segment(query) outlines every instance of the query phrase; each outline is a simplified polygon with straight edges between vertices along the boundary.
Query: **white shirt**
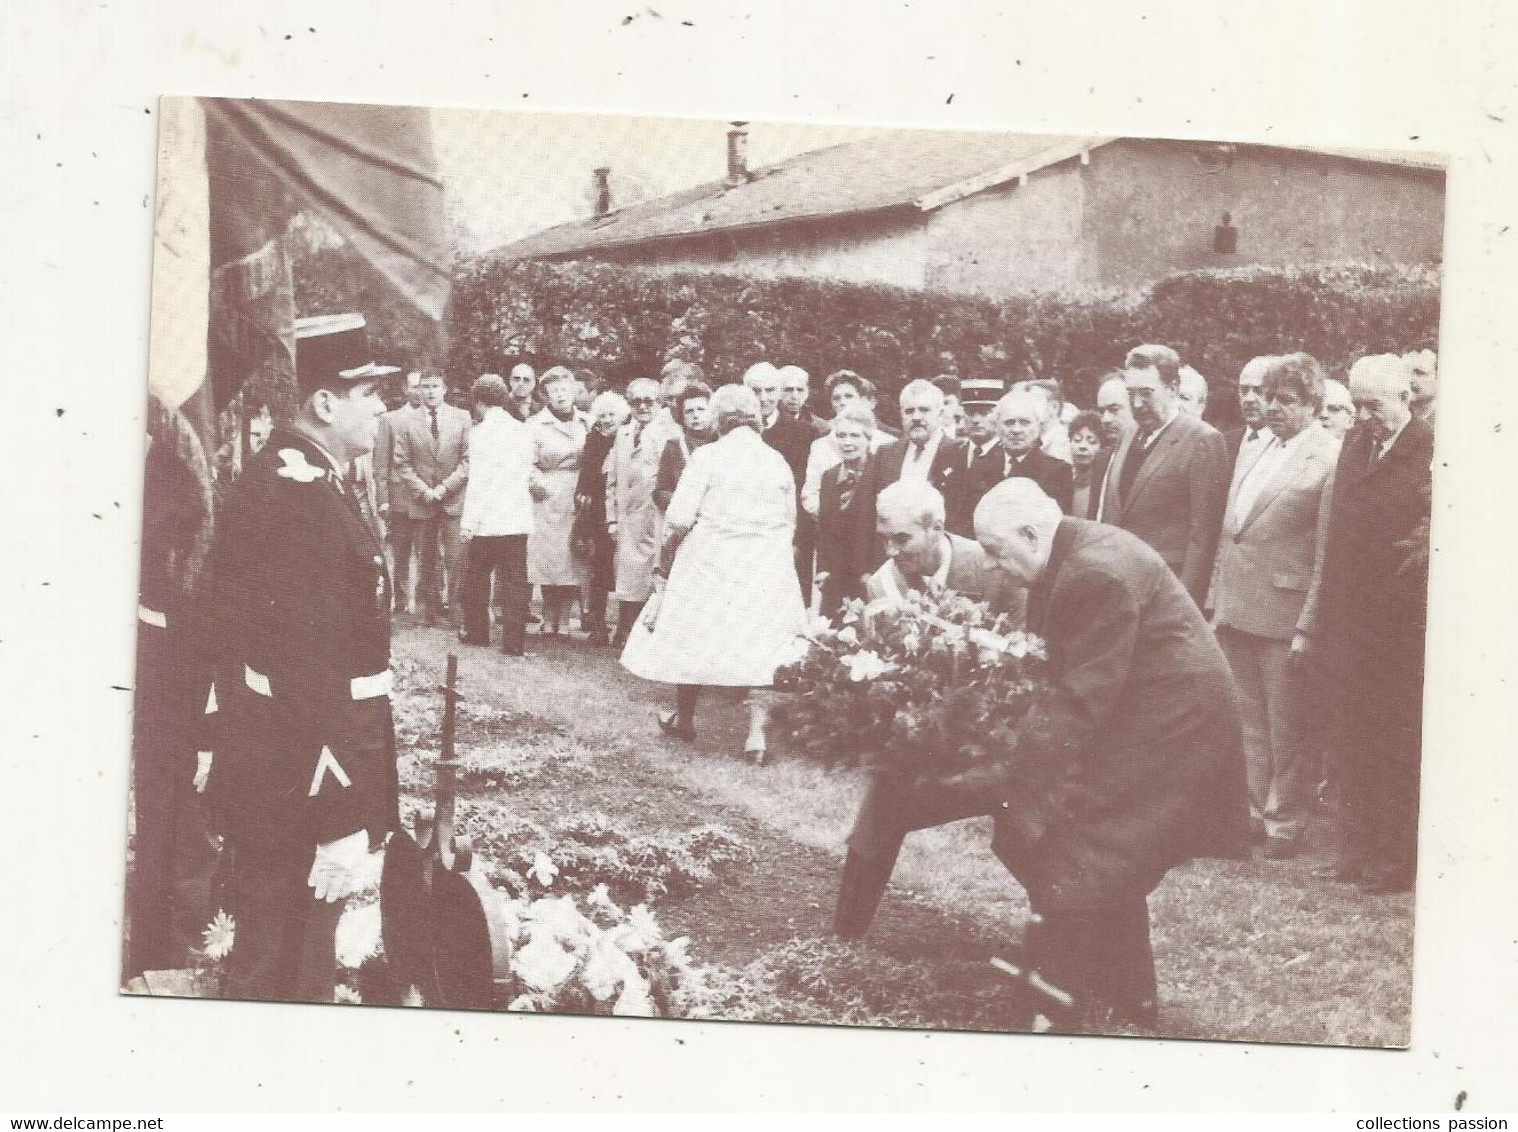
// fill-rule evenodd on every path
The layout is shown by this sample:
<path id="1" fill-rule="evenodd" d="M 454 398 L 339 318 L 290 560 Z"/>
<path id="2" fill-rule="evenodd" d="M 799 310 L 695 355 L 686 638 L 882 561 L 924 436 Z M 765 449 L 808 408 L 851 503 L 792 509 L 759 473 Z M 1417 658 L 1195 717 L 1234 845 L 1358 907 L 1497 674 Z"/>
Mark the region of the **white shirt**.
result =
<path id="1" fill-rule="evenodd" d="M 842 462 L 842 457 L 830 432 L 813 441 L 810 448 L 801 493 L 801 503 L 804 510 L 815 518 L 819 510 L 821 481 L 826 471 Z M 871 455 L 893 439 L 889 434 L 877 429 L 870 437 L 869 450 Z"/>
<path id="2" fill-rule="evenodd" d="M 492 406 L 486 409 L 484 419 L 473 427 L 468 436 L 469 472 L 461 518 L 461 529 L 476 538 L 531 534 L 533 530 L 533 503 L 529 487 L 534 468 L 535 445 L 531 429 L 504 409 Z"/>
<path id="3" fill-rule="evenodd" d="M 929 482 L 929 474 L 937 453 L 942 436 L 942 432 L 935 432 L 918 454 L 914 441 L 903 438 L 903 442 L 907 446 L 899 479 L 900 483 L 915 480 L 921 482 Z"/>
<path id="4" fill-rule="evenodd" d="M 1266 439 L 1262 441 L 1264 449 L 1246 470 L 1235 494 L 1234 506 L 1230 514 L 1230 526 L 1236 531 L 1248 516 L 1263 489 L 1287 461 L 1309 431 L 1310 426 L 1300 431 L 1288 441 L 1282 441 L 1267 430 L 1261 430 Z"/>

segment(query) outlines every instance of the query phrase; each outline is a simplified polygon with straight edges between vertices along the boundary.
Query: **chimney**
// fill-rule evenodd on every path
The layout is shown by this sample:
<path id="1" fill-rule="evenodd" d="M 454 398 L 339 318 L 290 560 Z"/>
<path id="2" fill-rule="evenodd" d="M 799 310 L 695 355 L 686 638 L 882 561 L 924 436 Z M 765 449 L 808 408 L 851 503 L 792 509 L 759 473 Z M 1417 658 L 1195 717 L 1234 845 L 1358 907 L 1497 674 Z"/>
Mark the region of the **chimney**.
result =
<path id="1" fill-rule="evenodd" d="M 736 186 L 751 180 L 748 168 L 746 122 L 732 122 L 733 127 L 727 134 L 727 185 Z"/>
<path id="2" fill-rule="evenodd" d="M 598 219 L 608 216 L 612 211 L 612 199 L 609 179 L 611 170 L 607 167 L 599 167 L 593 170 L 593 185 L 594 217 Z"/>

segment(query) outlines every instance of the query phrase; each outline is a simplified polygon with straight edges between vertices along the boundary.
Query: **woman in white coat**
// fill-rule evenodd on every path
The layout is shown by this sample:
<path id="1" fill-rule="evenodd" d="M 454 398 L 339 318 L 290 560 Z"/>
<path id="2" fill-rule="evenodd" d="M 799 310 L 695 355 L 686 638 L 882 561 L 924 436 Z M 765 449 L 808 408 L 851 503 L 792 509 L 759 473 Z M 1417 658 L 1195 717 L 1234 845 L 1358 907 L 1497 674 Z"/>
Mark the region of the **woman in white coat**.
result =
<path id="1" fill-rule="evenodd" d="M 796 515 L 794 479 L 783 457 L 760 438 L 758 398 L 742 385 L 717 388 L 710 401 L 720 439 L 693 451 L 665 514 L 666 537 L 655 579 L 656 596 L 632 630 L 621 661 L 636 676 L 677 686 L 677 710 L 658 717 L 662 729 L 689 741 L 694 739 L 694 714 L 699 688 L 713 686 L 749 689 L 750 725 L 743 751 L 762 763 L 765 757 L 766 700 L 751 690 L 771 687 L 777 666 L 795 658 L 806 623 L 792 549 Z"/>
<path id="2" fill-rule="evenodd" d="M 590 423 L 574 406 L 578 387 L 572 371 L 559 365 L 544 372 L 538 385 L 546 406 L 527 421 L 534 448 L 533 529 L 528 544 L 528 572 L 530 584 L 541 587 L 543 599 L 543 633 L 562 634 L 565 607 L 573 601 L 584 578 L 583 564 L 573 552 L 572 535 L 579 464 Z"/>

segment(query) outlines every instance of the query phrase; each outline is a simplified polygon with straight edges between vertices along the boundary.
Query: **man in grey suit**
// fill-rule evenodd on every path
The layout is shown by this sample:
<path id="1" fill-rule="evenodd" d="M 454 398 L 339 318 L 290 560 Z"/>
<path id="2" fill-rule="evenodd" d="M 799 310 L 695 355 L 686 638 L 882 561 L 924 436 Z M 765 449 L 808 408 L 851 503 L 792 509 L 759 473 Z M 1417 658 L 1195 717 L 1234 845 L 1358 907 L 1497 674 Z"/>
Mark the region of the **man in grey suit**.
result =
<path id="1" fill-rule="evenodd" d="M 402 512 L 412 521 L 418 545 L 419 575 L 417 602 L 430 623 L 443 619 L 449 608 L 458 611 L 460 519 L 468 473 L 467 436 L 473 420 L 467 411 L 445 403 L 446 385 L 441 373 L 425 372 L 420 381 L 422 406 L 396 423 L 393 438 L 393 470 L 403 490 L 390 500 L 392 511 Z M 446 585 L 439 575 L 439 566 L 446 572 Z"/>
<path id="2" fill-rule="evenodd" d="M 394 467 L 394 436 L 398 422 L 421 408 L 420 373 L 413 371 L 406 378 L 405 403 L 381 416 L 377 427 L 372 459 L 374 493 L 378 517 L 385 531 L 387 548 L 390 558 L 394 612 L 406 612 L 410 585 L 410 566 L 415 540 L 414 525 L 402 511 L 397 510 L 392 518 L 391 501 L 405 492 Z"/>
<path id="3" fill-rule="evenodd" d="M 941 492 L 923 480 L 901 480 L 884 487 L 876 501 L 876 526 L 889 558 L 867 580 L 867 595 L 870 603 L 898 601 L 909 590 L 924 591 L 936 587 L 988 602 L 993 611 L 1020 615 L 1024 595 L 1007 579 L 989 567 L 978 543 L 946 532 L 946 506 Z M 892 873 L 906 833 L 989 812 L 957 797 L 932 799 L 913 789 L 899 770 L 874 770 L 848 841 L 848 849 L 835 912 L 834 932 L 843 939 L 857 939 L 868 929 Z"/>
<path id="4" fill-rule="evenodd" d="M 1264 451 L 1236 476 L 1229 495 L 1208 601 L 1215 633 L 1240 690 L 1251 815 L 1256 831 L 1266 834 L 1265 857 L 1280 860 L 1295 856 L 1307 822 L 1315 777 L 1307 722 L 1308 697 L 1305 664 L 1316 622 L 1317 598 L 1327 537 L 1330 478 L 1339 455 L 1339 442 L 1316 421 L 1323 401 L 1324 373 L 1318 361 L 1299 353 L 1270 359 L 1261 380 L 1271 437 Z"/>
<path id="5" fill-rule="evenodd" d="M 1180 358 L 1173 349 L 1159 345 L 1140 345 L 1129 351 L 1124 364 L 1124 377 L 1137 430 L 1124 451 L 1115 456 L 1117 499 L 1108 490 L 1103 519 L 1131 531 L 1158 552 L 1199 606 L 1205 601 L 1228 483 L 1226 442 L 1217 429 L 1179 410 Z"/>

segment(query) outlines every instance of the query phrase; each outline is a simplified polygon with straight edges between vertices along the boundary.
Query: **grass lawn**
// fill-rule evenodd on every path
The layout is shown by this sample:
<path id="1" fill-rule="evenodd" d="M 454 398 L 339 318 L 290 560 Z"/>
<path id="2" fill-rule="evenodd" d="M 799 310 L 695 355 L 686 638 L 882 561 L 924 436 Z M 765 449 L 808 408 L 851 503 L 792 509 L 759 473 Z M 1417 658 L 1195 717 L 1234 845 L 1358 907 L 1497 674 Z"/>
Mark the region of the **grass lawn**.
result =
<path id="1" fill-rule="evenodd" d="M 844 841 L 863 787 L 860 771 L 825 769 L 772 747 L 772 764 L 760 768 L 741 760 L 742 712 L 733 696 L 714 692 L 702 701 L 695 747 L 662 736 L 653 718 L 671 692 L 625 674 L 611 652 L 574 639 L 531 637 L 523 659 L 461 645 L 445 630 L 397 624 L 394 645 L 405 814 L 416 813 L 430 787 L 445 654 L 459 652 L 462 696 L 459 754 L 466 765 L 461 813 L 497 869 L 524 869 L 536 846 L 573 843 L 582 860 L 614 860 L 622 892 L 645 896 L 670 934 L 690 935 L 692 957 L 709 969 L 700 1013 L 711 1017 L 963 1029 L 1008 1029 L 1015 1015 L 1012 991 L 987 960 L 1014 953 L 1028 909 L 1024 894 L 989 851 L 989 820 L 979 819 L 910 835 L 875 926 L 860 944 L 840 944 L 828 932 Z M 1172 871 L 1150 900 L 1165 1036 L 1281 1042 L 1401 1046 L 1408 1043 L 1414 907 L 1410 896 L 1373 897 L 1309 876 L 1322 857 L 1310 853 L 1290 862 L 1199 861 Z M 560 883 L 576 884 L 572 863 Z"/>

